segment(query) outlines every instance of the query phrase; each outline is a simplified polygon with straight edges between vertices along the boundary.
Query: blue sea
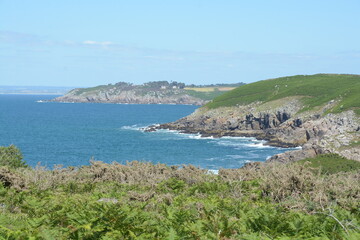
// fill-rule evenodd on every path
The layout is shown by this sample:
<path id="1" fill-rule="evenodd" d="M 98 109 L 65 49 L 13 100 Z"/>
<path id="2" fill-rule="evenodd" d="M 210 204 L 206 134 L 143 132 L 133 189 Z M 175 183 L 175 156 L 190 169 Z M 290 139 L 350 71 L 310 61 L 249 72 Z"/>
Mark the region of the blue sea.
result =
<path id="1" fill-rule="evenodd" d="M 251 161 L 264 161 L 272 155 L 290 150 L 266 146 L 263 141 L 259 141 L 253 138 L 230 137 L 216 138 L 202 138 L 195 134 L 181 134 L 175 131 L 162 130 L 157 132 L 144 132 L 141 128 L 154 124 L 170 122 L 190 114 L 196 110 L 197 106 L 179 105 L 105 104 L 87 103 L 60 103 L 38 102 L 38 100 L 52 99 L 57 96 L 31 95 L 0 95 L 0 146 L 16 145 L 22 151 L 25 161 L 31 166 L 35 166 L 39 163 L 51 169 L 55 163 L 65 166 L 73 166 L 88 165 L 91 159 L 110 163 L 115 161 L 122 163 L 135 160 L 172 165 L 192 164 L 206 169 L 217 170 L 221 168 L 238 168 Z"/>

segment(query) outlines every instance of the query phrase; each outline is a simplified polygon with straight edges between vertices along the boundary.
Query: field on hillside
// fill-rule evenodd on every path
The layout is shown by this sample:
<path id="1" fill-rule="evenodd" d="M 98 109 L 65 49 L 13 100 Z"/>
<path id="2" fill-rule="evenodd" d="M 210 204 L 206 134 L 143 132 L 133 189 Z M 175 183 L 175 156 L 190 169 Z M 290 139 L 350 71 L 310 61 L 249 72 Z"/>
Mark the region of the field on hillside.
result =
<path id="1" fill-rule="evenodd" d="M 205 92 L 222 91 L 229 91 L 234 89 L 237 87 L 187 87 L 183 89 L 188 90 L 190 90 L 198 92 Z"/>
<path id="2" fill-rule="evenodd" d="M 228 91 L 235 89 L 235 87 L 186 87 L 185 90 L 188 95 L 205 100 L 207 100 L 209 101 L 219 96 Z"/>
<path id="3" fill-rule="evenodd" d="M 206 87 L 205 89 L 201 88 L 192 88 L 197 90 L 192 90 L 187 88 L 186 90 L 185 88 L 186 93 L 191 96 L 198 98 L 209 101 L 223 94 L 225 92 L 221 91 L 216 91 L 208 90 Z"/>
<path id="4" fill-rule="evenodd" d="M 346 110 L 353 109 L 356 113 L 360 114 L 360 75 L 328 74 L 317 74 L 315 75 L 302 75 L 266 80 L 261 81 L 241 86 L 216 98 L 205 106 L 209 108 L 215 108 L 225 106 L 245 105 L 257 101 L 267 102 L 291 96 L 300 96 L 304 105 L 303 111 L 310 110 L 318 106 L 320 106 L 333 100 L 337 101 L 335 105 L 330 111 L 336 113 Z"/>

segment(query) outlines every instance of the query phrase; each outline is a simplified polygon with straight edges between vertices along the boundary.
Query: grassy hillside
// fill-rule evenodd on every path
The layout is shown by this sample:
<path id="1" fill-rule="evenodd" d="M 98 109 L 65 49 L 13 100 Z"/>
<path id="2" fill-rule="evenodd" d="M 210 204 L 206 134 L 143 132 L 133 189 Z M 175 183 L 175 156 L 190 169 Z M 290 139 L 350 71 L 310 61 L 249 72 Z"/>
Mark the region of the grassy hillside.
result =
<path id="1" fill-rule="evenodd" d="M 333 174 L 341 172 L 345 172 L 358 171 L 360 170 L 360 162 L 354 160 L 350 160 L 340 156 L 336 154 L 326 154 L 322 155 L 319 155 L 314 158 L 310 158 L 301 160 L 296 162 L 296 164 L 304 164 L 304 163 L 308 164 L 308 167 L 314 168 L 315 172 L 316 171 L 320 170 L 323 174 Z"/>
<path id="2" fill-rule="evenodd" d="M 315 75 L 300 75 L 260 81 L 253 83 L 241 86 L 216 98 L 205 106 L 209 108 L 216 108 L 224 106 L 230 106 L 243 105 L 258 101 L 267 102 L 291 96 L 301 96 L 304 104 L 304 111 L 313 109 L 314 107 L 322 105 L 332 100 L 340 100 L 331 111 L 335 113 L 350 109 L 354 109 L 360 115 L 360 75 L 328 74 L 317 74 Z"/>
<path id="3" fill-rule="evenodd" d="M 192 88 L 194 89 L 185 89 L 186 93 L 191 96 L 204 100 L 211 100 L 221 95 L 227 91 L 222 91 L 214 89 L 215 90 L 210 90 L 206 91 L 202 89 L 204 88 L 196 88 L 198 89 Z"/>

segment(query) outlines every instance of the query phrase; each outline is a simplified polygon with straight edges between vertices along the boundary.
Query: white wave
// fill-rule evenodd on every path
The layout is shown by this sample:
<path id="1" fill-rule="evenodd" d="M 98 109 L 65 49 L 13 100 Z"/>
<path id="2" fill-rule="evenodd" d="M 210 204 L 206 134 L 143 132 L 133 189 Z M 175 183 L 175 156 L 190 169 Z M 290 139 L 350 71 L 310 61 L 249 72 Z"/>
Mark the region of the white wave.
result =
<path id="1" fill-rule="evenodd" d="M 136 126 L 136 125 L 133 125 L 129 126 L 123 126 L 119 129 L 126 130 L 140 130 L 139 127 Z"/>
<path id="2" fill-rule="evenodd" d="M 240 140 L 254 140 L 259 141 L 252 137 L 236 137 L 228 136 L 224 136 L 222 137 L 218 138 L 220 139 L 224 139 L 235 140 L 239 139 Z"/>
<path id="3" fill-rule="evenodd" d="M 192 139 L 201 139 L 201 135 L 189 135 L 188 137 Z"/>
<path id="4" fill-rule="evenodd" d="M 199 140 L 204 139 L 202 140 L 209 139 L 214 139 L 214 137 L 212 136 L 207 137 L 203 137 L 199 134 L 194 135 L 196 134 L 187 134 L 190 139 L 201 139 Z"/>
<path id="5" fill-rule="evenodd" d="M 242 141 L 226 141 L 220 140 L 222 141 L 218 141 L 215 143 L 222 146 L 237 147 L 241 147 L 246 145 L 246 143 Z"/>
<path id="6" fill-rule="evenodd" d="M 202 137 L 200 133 L 194 134 L 180 132 L 179 130 L 160 129 L 159 129 L 155 132 L 163 133 L 167 133 L 176 135 L 183 138 L 194 139 L 201 140 L 212 139 L 216 139 L 212 136 L 206 137 Z"/>
<path id="7" fill-rule="evenodd" d="M 143 131 L 145 130 L 147 126 L 145 126 L 136 124 L 134 125 L 127 126 L 123 126 L 119 129 L 126 130 L 130 130 L 139 131 Z"/>
<path id="8" fill-rule="evenodd" d="M 241 159 L 245 157 L 242 155 L 226 155 L 226 157 L 229 157 L 231 159 Z"/>
<path id="9" fill-rule="evenodd" d="M 251 148 L 257 148 L 261 149 L 268 148 L 274 148 L 268 145 L 264 145 L 264 143 L 260 143 L 262 142 L 258 143 L 245 144 L 243 145 Z"/>
<path id="10" fill-rule="evenodd" d="M 159 124 L 153 124 L 145 125 L 139 124 L 135 124 L 133 125 L 123 126 L 119 129 L 126 130 L 131 130 L 140 131 L 144 132 L 145 131 L 150 127 L 157 127 L 161 125 Z M 156 130 L 160 132 L 163 131 L 163 132 L 166 131 L 172 131 L 170 130 Z"/>
<path id="11" fill-rule="evenodd" d="M 216 139 L 212 136 L 208 136 L 210 137 L 201 137 L 201 139 Z"/>

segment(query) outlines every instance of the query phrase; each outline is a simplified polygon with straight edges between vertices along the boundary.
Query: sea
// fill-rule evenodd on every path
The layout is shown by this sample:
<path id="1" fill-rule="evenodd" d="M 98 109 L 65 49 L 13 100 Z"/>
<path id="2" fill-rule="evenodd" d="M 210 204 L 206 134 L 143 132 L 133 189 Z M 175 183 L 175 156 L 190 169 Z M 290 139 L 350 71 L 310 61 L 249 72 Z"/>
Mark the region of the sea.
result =
<path id="1" fill-rule="evenodd" d="M 176 131 L 162 130 L 155 132 L 144 132 L 144 128 L 150 125 L 170 122 L 186 116 L 195 111 L 199 107 L 188 105 L 168 105 L 122 104 L 80 103 L 65 103 L 43 102 L 58 96 L 48 95 L 0 95 L 0 146 L 7 146 L 14 144 L 20 149 L 27 164 L 33 167 L 40 165 L 52 169 L 54 165 L 73 166 L 89 165 L 91 160 L 102 161 L 107 163 L 118 162 L 124 164 L 129 161 L 140 161 L 180 166 L 187 164 L 214 171 L 224 168 L 238 168 L 249 162 L 258 161 L 264 161 L 272 155 L 291 150 L 282 148 L 266 146 L 264 141 L 243 137 L 202 138 L 199 134 L 183 134 Z"/>

